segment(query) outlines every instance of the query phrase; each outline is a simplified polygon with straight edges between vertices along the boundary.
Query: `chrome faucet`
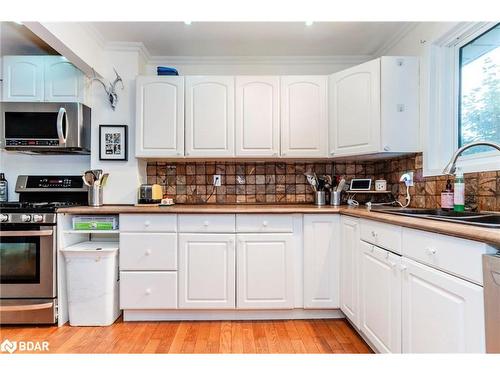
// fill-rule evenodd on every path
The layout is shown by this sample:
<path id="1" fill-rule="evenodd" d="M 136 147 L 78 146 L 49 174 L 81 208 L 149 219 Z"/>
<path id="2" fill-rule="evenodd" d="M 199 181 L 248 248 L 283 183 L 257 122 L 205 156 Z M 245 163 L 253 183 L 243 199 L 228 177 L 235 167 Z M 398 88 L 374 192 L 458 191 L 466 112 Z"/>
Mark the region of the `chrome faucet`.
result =
<path id="1" fill-rule="evenodd" d="M 450 161 L 443 170 L 443 174 L 449 175 L 453 175 L 455 173 L 456 167 L 455 165 L 458 158 L 464 151 L 470 148 L 478 146 L 489 146 L 496 149 L 500 152 L 500 145 L 496 143 L 492 142 L 484 141 L 476 141 L 478 142 L 473 142 L 461 147 L 455 152 Z"/>

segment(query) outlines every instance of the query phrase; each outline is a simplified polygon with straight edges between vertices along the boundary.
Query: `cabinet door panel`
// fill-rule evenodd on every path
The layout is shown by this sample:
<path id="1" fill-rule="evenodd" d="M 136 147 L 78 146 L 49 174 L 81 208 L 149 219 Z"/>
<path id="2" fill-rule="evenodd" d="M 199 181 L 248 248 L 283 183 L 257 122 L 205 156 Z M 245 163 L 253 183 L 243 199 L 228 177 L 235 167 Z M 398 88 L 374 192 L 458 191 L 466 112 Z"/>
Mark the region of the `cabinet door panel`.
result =
<path id="1" fill-rule="evenodd" d="M 341 217 L 341 268 L 340 275 L 341 279 L 340 284 L 340 295 L 341 309 L 344 313 L 356 327 L 359 327 L 359 283 L 358 279 L 359 275 L 358 268 L 359 254 L 359 220 L 346 217 Z"/>
<path id="2" fill-rule="evenodd" d="M 3 56 L 3 71 L 4 75 L 3 90 L 3 101 L 43 101 L 44 97 L 44 56 Z"/>
<path id="3" fill-rule="evenodd" d="M 136 108 L 137 114 L 136 156 L 143 157 L 157 157 L 180 156 L 184 156 L 184 79 L 181 77 L 138 77 L 137 82 L 137 104 Z"/>
<path id="4" fill-rule="evenodd" d="M 327 157 L 327 152 L 328 117 L 327 112 L 327 76 L 283 76 L 281 80 L 281 148 L 282 156 L 289 157 Z"/>
<path id="5" fill-rule="evenodd" d="M 339 250 L 340 244 L 338 240 L 340 231 L 339 215 L 304 215 L 304 308 L 339 308 L 339 280 L 340 266 L 339 262 L 340 258 Z"/>
<path id="6" fill-rule="evenodd" d="M 179 308 L 218 309 L 235 308 L 235 256 L 234 235 L 224 234 L 180 234 L 179 239 Z"/>
<path id="7" fill-rule="evenodd" d="M 279 156 L 279 77 L 266 76 L 260 77 L 244 76 L 240 76 L 236 78 L 236 127 L 235 131 L 236 137 L 236 156 Z"/>
<path id="8" fill-rule="evenodd" d="M 474 284 L 410 260 L 403 257 L 403 265 L 406 269 L 403 275 L 403 353 L 485 353 L 485 332 L 484 321 L 483 288 Z"/>
<path id="9" fill-rule="evenodd" d="M 45 101 L 50 102 L 84 102 L 84 74 L 64 57 L 62 56 L 45 56 L 45 81 L 44 85 L 45 91 Z"/>
<path id="10" fill-rule="evenodd" d="M 293 261 L 292 234 L 242 234 L 237 236 L 238 241 L 237 250 L 237 273 L 238 277 L 237 288 L 238 308 L 267 308 L 293 308 Z"/>
<path id="11" fill-rule="evenodd" d="M 345 70 L 331 75 L 329 81 L 330 91 L 330 153 L 334 156 L 378 152 L 380 148 L 380 58 Z"/>
<path id="12" fill-rule="evenodd" d="M 360 311 L 360 329 L 380 352 L 387 353 L 401 353 L 401 347 L 401 257 L 365 242 L 360 241 Z"/>
<path id="13" fill-rule="evenodd" d="M 234 156 L 234 78 L 227 76 L 193 76 L 186 78 L 186 156 L 193 157 L 203 157 Z"/>

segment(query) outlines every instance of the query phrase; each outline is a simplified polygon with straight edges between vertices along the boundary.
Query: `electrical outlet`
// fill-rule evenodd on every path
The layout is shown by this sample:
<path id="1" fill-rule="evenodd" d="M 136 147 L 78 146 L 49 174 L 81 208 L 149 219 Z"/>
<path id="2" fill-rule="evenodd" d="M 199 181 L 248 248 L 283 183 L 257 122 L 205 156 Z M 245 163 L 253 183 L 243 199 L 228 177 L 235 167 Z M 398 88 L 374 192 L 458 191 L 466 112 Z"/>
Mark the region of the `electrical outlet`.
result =
<path id="1" fill-rule="evenodd" d="M 218 187 L 216 186 L 221 186 L 221 175 L 213 175 L 213 186 Z"/>

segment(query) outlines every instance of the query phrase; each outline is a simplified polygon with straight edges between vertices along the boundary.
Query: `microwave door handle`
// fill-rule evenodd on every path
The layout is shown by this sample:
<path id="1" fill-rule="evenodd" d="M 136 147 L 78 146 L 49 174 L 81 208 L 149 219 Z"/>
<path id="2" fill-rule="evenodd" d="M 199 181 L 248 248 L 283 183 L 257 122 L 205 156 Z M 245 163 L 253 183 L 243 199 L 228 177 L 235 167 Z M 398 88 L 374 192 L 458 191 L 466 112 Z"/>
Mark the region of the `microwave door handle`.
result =
<path id="1" fill-rule="evenodd" d="M 57 121 L 57 132 L 60 144 L 65 144 L 66 142 L 66 137 L 63 131 L 63 122 L 66 118 L 67 121 L 66 109 L 63 107 L 61 107 L 58 112 Z"/>
<path id="2" fill-rule="evenodd" d="M 32 231 L 0 231 L 0 237 L 18 237 L 25 236 L 23 237 L 48 236 L 52 236 L 53 234 L 53 230 L 36 230 Z"/>

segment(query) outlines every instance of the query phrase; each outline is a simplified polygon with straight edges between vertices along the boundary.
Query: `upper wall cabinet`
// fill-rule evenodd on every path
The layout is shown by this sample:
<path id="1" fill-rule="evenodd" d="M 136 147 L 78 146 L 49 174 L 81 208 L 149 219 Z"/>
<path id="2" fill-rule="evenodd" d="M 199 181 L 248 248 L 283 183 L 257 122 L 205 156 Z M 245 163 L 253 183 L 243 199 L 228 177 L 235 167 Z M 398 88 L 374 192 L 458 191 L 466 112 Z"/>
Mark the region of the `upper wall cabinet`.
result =
<path id="1" fill-rule="evenodd" d="M 3 56 L 3 63 L 4 78 L 3 91 L 3 101 L 42 102 L 84 102 L 85 82 L 84 74 L 72 64 L 63 56 Z"/>
<path id="2" fill-rule="evenodd" d="M 236 76 L 235 101 L 235 111 L 236 115 L 235 122 L 236 126 L 235 131 L 235 136 L 236 156 L 262 157 L 269 156 L 279 156 L 280 151 L 279 148 L 279 112 L 280 108 L 279 99 L 279 85 L 280 81 L 279 77 L 273 76 L 263 76 L 259 77 L 249 76 Z"/>
<path id="3" fill-rule="evenodd" d="M 185 81 L 186 87 L 185 103 L 186 107 L 186 120 L 185 125 L 186 145 L 185 156 L 190 157 L 221 157 L 234 156 L 234 77 L 228 76 L 188 76 Z"/>
<path id="4" fill-rule="evenodd" d="M 285 76 L 281 78 L 281 155 L 285 157 L 326 157 L 328 145 L 328 121 L 327 76 Z"/>
<path id="5" fill-rule="evenodd" d="M 330 156 L 344 156 L 386 152 L 400 153 L 405 152 L 417 152 L 419 148 L 418 82 L 418 61 L 416 57 L 382 57 L 331 75 L 329 82 L 330 103 L 329 107 L 330 121 Z"/>
<path id="6" fill-rule="evenodd" d="M 137 78 L 136 89 L 136 125 L 136 157 L 179 157 L 184 156 L 184 77 L 169 77 L 141 76 Z"/>

